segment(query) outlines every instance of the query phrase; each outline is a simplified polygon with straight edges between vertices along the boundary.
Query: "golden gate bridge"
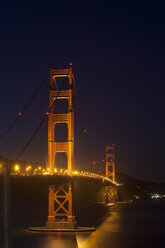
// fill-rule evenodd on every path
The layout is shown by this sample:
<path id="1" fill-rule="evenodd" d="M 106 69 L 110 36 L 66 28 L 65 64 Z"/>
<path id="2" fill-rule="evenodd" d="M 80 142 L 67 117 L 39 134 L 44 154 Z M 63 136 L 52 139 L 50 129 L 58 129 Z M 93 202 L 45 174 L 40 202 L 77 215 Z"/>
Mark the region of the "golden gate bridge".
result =
<path id="1" fill-rule="evenodd" d="M 114 145 L 106 146 L 105 175 L 91 171 L 80 171 L 74 168 L 74 151 L 75 147 L 74 142 L 74 135 L 75 131 L 74 124 L 74 116 L 73 93 L 75 93 L 77 105 L 79 112 L 80 121 L 82 124 L 83 135 L 87 138 L 87 131 L 84 127 L 84 123 L 80 109 L 77 91 L 71 64 L 68 68 L 60 68 L 58 69 L 51 67 L 41 83 L 29 101 L 11 124 L 0 137 L 1 147 L 1 154 L 7 157 L 16 157 L 11 161 L 2 159 L 1 165 L 2 169 L 10 166 L 10 174 L 15 177 L 28 176 L 37 178 L 42 177 L 49 178 L 50 183 L 49 188 L 49 211 L 46 226 L 42 228 L 30 228 L 30 230 L 51 231 L 61 230 L 80 231 L 77 225 L 74 214 L 74 181 L 78 178 L 86 179 L 96 183 L 101 183 L 105 188 L 105 201 L 113 201 L 117 199 L 117 190 L 118 184 L 115 180 L 115 154 Z M 67 165 L 65 169 L 58 166 L 56 159 L 57 155 L 62 153 L 66 154 Z M 62 133 L 65 132 L 67 136 L 62 141 L 58 139 L 58 133 L 59 129 L 55 127 L 62 124 L 66 126 L 67 130 L 62 129 Z M 42 100 L 38 98 L 41 90 L 49 92 L 49 108 L 41 93 Z M 87 143 L 88 153 L 90 150 L 89 143 L 87 139 Z M 40 109 L 40 118 L 36 115 Z M 47 83 L 48 75 L 50 84 Z"/>

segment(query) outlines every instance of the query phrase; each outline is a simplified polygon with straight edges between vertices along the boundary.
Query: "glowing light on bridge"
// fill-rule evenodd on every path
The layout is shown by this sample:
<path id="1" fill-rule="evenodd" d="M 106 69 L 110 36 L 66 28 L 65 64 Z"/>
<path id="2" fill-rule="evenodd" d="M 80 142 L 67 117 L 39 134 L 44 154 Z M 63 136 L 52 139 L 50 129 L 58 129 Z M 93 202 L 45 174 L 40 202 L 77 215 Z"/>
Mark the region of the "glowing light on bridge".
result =
<path id="1" fill-rule="evenodd" d="M 14 167 L 14 169 L 16 172 L 20 171 L 20 167 L 17 163 Z"/>
<path id="2" fill-rule="evenodd" d="M 61 176 L 79 177 L 84 177 L 88 178 L 99 179 L 103 181 L 104 182 L 109 182 L 116 185 L 117 186 L 119 186 L 120 185 L 116 182 L 114 182 L 110 179 L 102 175 L 89 172 L 83 171 L 73 170 L 75 171 L 71 172 L 67 169 L 66 170 L 62 169 L 57 169 L 56 167 L 52 173 L 49 168 L 45 169 L 44 170 L 41 166 L 37 168 L 36 168 L 33 170 L 31 166 L 26 167 L 25 172 L 25 174 L 21 173 L 18 173 L 22 170 L 21 169 L 19 165 L 15 165 L 15 172 L 17 172 L 19 176 L 31 175 L 38 176 L 38 175 L 43 176 L 54 176 L 52 175 Z"/>

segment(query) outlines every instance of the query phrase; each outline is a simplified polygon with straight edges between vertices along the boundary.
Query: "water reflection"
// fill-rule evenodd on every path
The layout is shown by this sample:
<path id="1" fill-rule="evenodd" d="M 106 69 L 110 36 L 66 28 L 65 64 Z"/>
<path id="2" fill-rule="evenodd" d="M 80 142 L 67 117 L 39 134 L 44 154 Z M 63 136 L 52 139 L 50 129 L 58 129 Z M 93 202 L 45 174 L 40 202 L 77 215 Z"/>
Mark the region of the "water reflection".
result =
<path id="1" fill-rule="evenodd" d="M 54 234 L 48 234 L 48 236 L 46 237 L 41 238 L 40 243 L 39 245 L 38 243 L 38 248 L 70 248 L 78 248 L 76 237 L 75 233 L 59 233 L 61 232 Z"/>
<path id="2" fill-rule="evenodd" d="M 120 228 L 120 223 L 119 219 L 120 219 L 119 213 L 116 209 L 116 212 L 112 212 L 114 213 L 109 217 L 99 226 L 95 232 L 89 234 L 85 233 L 76 234 L 78 246 L 80 248 L 93 248 L 109 247 L 110 244 L 109 243 L 110 238 L 119 232 L 120 232 L 121 226 Z"/>
<path id="3" fill-rule="evenodd" d="M 97 248 L 108 247 L 109 245 L 105 244 L 108 242 L 110 233 L 118 232 L 120 228 L 119 223 L 119 214 L 116 207 L 110 206 L 104 207 L 101 205 L 97 206 L 94 206 L 96 212 L 93 211 L 94 214 L 91 219 L 91 215 L 89 208 L 89 212 L 90 215 L 86 218 L 84 223 L 81 223 L 82 226 L 87 224 L 89 221 L 89 225 L 94 223 L 92 221 L 99 219 L 96 215 L 104 213 L 102 218 L 102 222 L 97 221 L 100 223 L 97 227 L 95 232 L 73 233 L 47 233 L 29 232 L 26 228 L 20 229 L 17 228 L 13 230 L 14 243 L 13 246 L 15 248 L 22 248 L 22 243 L 24 248 L 82 248 Z M 80 220 L 84 219 L 84 217 Z"/>
<path id="4" fill-rule="evenodd" d="M 26 228 L 14 228 L 13 237 L 14 245 L 13 243 L 13 248 L 80 248 L 105 248 L 109 247 L 114 248 L 144 248 L 149 247 L 164 248 L 165 222 L 165 203 L 157 202 L 153 203 L 144 201 L 137 203 L 126 204 L 106 205 L 103 209 L 103 206 L 93 206 L 92 213 L 90 208 L 86 209 L 85 215 L 79 215 L 79 224 L 82 226 L 95 224 L 96 227 L 96 231 L 91 233 L 44 233 L 28 232 Z M 102 216 L 102 222 L 100 221 L 100 216 Z M 25 219 L 21 220 L 25 222 Z"/>

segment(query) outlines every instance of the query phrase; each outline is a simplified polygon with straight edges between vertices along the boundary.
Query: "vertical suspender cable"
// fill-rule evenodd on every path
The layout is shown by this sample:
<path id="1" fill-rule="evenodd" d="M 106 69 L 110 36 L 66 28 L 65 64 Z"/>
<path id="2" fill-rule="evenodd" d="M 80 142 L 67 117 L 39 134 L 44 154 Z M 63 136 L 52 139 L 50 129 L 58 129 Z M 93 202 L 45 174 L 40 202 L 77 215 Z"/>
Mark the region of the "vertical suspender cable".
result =
<path id="1" fill-rule="evenodd" d="M 75 92 L 77 105 L 79 114 L 80 121 L 82 126 L 83 132 L 83 134 L 85 134 L 86 141 L 89 153 L 89 157 L 91 163 L 92 160 L 92 152 L 88 137 L 87 132 L 87 130 L 85 129 L 83 116 L 82 113 L 80 106 L 80 104 L 79 100 L 76 86 L 74 76 L 73 77 L 73 83 Z"/>

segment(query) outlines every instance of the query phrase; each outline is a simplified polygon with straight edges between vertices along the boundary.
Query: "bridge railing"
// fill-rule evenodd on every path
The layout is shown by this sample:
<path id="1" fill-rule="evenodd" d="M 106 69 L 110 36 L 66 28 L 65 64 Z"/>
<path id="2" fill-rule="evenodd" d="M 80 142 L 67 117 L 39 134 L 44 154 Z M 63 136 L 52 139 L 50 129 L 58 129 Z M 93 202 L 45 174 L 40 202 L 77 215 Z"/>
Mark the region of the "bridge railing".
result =
<path id="1" fill-rule="evenodd" d="M 26 173 L 16 173 L 16 174 L 21 176 L 32 175 L 34 176 L 37 175 L 45 176 L 50 175 L 64 176 L 79 177 L 83 177 L 97 179 L 107 182 L 111 183 L 113 185 L 118 186 L 120 185 L 116 182 L 114 182 L 110 179 L 102 175 L 89 172 L 84 171 L 80 171 L 76 170 L 72 172 L 71 172 L 68 170 L 59 169 L 55 168 L 54 171 L 55 172 L 51 172 L 49 168 L 40 170 L 36 169 L 33 169 L 35 170 L 30 172 L 26 171 Z"/>

